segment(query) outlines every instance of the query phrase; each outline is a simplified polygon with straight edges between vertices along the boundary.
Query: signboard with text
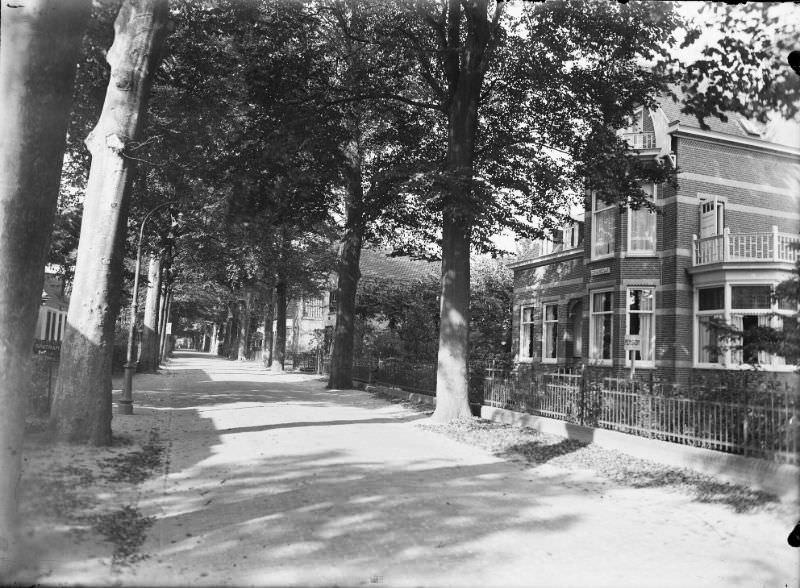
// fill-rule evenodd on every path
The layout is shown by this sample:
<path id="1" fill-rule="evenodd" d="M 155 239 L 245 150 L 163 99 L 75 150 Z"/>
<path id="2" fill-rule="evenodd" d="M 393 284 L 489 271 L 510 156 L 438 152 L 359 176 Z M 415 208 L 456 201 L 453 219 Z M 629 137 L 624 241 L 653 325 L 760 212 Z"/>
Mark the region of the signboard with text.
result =
<path id="1" fill-rule="evenodd" d="M 641 336 L 637 335 L 626 335 L 624 339 L 624 349 L 626 353 L 632 351 L 642 351 L 642 343 Z"/>

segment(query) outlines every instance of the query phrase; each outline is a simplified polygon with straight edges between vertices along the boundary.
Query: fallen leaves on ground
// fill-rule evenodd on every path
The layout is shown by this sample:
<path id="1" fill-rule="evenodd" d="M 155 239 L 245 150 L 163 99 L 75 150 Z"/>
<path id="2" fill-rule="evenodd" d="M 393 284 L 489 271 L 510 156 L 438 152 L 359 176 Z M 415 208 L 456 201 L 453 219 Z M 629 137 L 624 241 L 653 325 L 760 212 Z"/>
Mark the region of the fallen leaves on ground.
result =
<path id="1" fill-rule="evenodd" d="M 729 483 L 688 469 L 667 466 L 594 445 L 553 435 L 541 433 L 533 429 L 508 425 L 474 417 L 458 419 L 448 424 L 416 424 L 421 428 L 442 434 L 452 439 L 483 448 L 503 458 L 524 458 L 527 463 L 538 465 L 546 463 L 569 470 L 589 469 L 620 485 L 638 488 L 665 487 L 693 494 L 696 501 L 706 503 L 717 503 L 730 506 L 737 514 L 778 504 L 778 499 L 774 495 L 741 485 Z"/>

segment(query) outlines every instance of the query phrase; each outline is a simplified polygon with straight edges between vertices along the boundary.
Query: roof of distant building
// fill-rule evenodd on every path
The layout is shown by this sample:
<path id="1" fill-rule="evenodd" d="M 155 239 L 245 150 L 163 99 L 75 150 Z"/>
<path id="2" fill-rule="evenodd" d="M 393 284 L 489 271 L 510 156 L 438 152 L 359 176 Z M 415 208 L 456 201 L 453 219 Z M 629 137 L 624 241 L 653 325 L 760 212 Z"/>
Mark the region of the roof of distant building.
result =
<path id="1" fill-rule="evenodd" d="M 381 278 L 407 282 L 439 277 L 441 269 L 441 263 L 415 259 L 405 256 L 391 257 L 389 250 L 362 249 L 360 267 L 362 278 Z"/>

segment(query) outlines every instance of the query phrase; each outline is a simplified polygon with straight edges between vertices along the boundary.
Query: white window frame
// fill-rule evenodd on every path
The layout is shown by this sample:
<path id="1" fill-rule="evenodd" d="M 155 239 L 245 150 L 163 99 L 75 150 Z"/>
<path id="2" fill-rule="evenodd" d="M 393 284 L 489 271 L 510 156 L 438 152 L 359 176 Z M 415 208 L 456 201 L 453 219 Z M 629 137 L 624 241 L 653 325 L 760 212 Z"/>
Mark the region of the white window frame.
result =
<path id="1" fill-rule="evenodd" d="M 542 304 L 542 330 L 541 353 L 542 363 L 557 363 L 558 359 L 558 302 L 550 302 Z M 547 309 L 555 307 L 556 320 L 549 320 L 547 317 Z M 548 330 L 549 325 L 554 329 L 554 341 L 548 339 Z M 553 344 L 553 348 L 554 356 L 550 356 L 549 342 Z"/>
<path id="2" fill-rule="evenodd" d="M 592 191 L 591 203 L 592 207 L 591 212 L 592 218 L 591 241 L 590 245 L 591 259 L 603 259 L 613 257 L 615 253 L 616 243 L 617 216 L 614 209 L 617 205 L 613 203 L 609 204 L 598 198 L 596 191 Z M 612 238 L 611 245 L 611 251 L 600 254 L 596 253 L 597 231 L 598 226 L 597 217 L 604 213 L 609 214 L 609 209 L 613 220 Z M 598 202 L 602 204 L 605 208 L 597 209 Z"/>
<path id="3" fill-rule="evenodd" d="M 589 296 L 589 360 L 592 364 L 599 365 L 612 365 L 614 354 L 614 316 L 615 312 L 614 301 L 614 297 L 615 293 L 613 289 L 591 290 Z M 593 353 L 595 346 L 595 341 L 597 334 L 595 331 L 595 322 L 594 320 L 596 315 L 610 315 L 610 341 L 609 358 L 596 357 Z M 609 294 L 611 297 L 610 311 L 606 311 L 596 312 L 594 308 L 594 297 L 599 294 Z"/>
<path id="4" fill-rule="evenodd" d="M 628 215 L 627 222 L 626 256 L 649 257 L 656 256 L 657 248 L 657 215 L 655 211 L 651 211 L 644 207 L 634 210 L 629 206 L 627 210 Z M 633 235 L 633 220 L 634 216 L 648 214 L 652 217 L 653 229 L 654 230 L 652 249 L 632 249 Z M 652 183 L 651 201 L 655 204 L 657 200 L 657 185 Z"/>
<path id="5" fill-rule="evenodd" d="M 582 335 L 584 306 L 582 298 L 573 298 L 567 302 L 567 322 L 571 328 L 570 335 L 572 338 L 573 349 L 572 358 L 579 358 L 583 357 L 582 348 L 582 343 L 583 339 Z M 580 314 L 573 313 L 574 307 L 580 305 Z"/>
<path id="6" fill-rule="evenodd" d="M 626 325 L 625 330 L 626 334 L 630 335 L 631 325 L 631 314 L 636 314 L 640 316 L 640 322 L 644 316 L 649 315 L 651 330 L 650 343 L 649 341 L 651 358 L 649 359 L 636 359 L 636 366 L 641 367 L 655 367 L 656 322 L 655 319 L 656 294 L 654 286 L 634 286 L 626 288 L 626 304 L 625 308 L 626 318 Z M 630 293 L 635 290 L 649 290 L 652 295 L 652 308 L 648 310 L 631 311 L 630 306 Z M 625 352 L 625 366 L 631 366 L 631 355 L 636 352 Z"/>
<path id="7" fill-rule="evenodd" d="M 752 364 L 742 361 L 734 355 L 739 353 L 728 349 L 721 352 L 719 362 L 715 363 L 699 361 L 700 353 L 699 345 L 700 331 L 700 319 L 705 316 L 721 316 L 727 323 L 731 325 L 733 315 L 752 316 L 778 315 L 770 318 L 770 326 L 778 328 L 783 317 L 791 317 L 797 311 L 780 309 L 778 301 L 770 299 L 770 307 L 758 309 L 733 309 L 733 287 L 762 286 L 769 286 L 772 295 L 778 282 L 772 281 L 747 281 L 745 282 L 729 282 L 722 284 L 707 284 L 694 289 L 694 318 L 693 323 L 694 363 L 695 367 L 736 370 L 747 369 L 752 369 Z M 724 288 L 724 308 L 719 310 L 699 311 L 699 290 L 717 288 Z M 786 364 L 784 357 L 763 352 L 769 359 L 769 363 L 757 363 L 758 367 L 772 371 L 792 371 L 797 368 L 794 364 Z"/>
<path id="8" fill-rule="evenodd" d="M 706 367 L 719 368 L 724 367 L 729 364 L 727 351 L 720 351 L 718 362 L 700 362 L 700 355 L 702 351 L 700 347 L 700 321 L 704 318 L 709 317 L 718 317 L 727 320 L 726 307 L 729 307 L 729 289 L 723 284 L 710 284 L 695 288 L 694 293 L 694 318 L 693 322 L 694 326 L 693 344 L 694 350 L 694 361 L 695 367 Z M 699 311 L 699 290 L 716 289 L 723 288 L 723 301 L 722 308 Z"/>
<path id="9" fill-rule="evenodd" d="M 531 304 L 520 306 L 520 320 L 519 343 L 519 362 L 532 362 L 535 358 L 534 330 L 535 318 L 535 306 Z M 530 321 L 525 321 L 525 311 L 530 309 Z M 526 327 L 529 327 L 529 339 L 526 341 Z M 528 349 L 532 350 L 530 356 L 526 355 Z"/>

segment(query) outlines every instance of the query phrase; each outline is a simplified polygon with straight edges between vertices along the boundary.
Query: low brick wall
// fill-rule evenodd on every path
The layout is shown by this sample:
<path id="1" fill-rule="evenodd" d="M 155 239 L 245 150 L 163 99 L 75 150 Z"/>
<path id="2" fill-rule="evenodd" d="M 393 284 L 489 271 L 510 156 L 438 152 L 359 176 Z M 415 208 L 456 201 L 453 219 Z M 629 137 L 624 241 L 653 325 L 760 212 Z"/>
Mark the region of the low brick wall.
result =
<path id="1" fill-rule="evenodd" d="M 695 447 L 659 441 L 613 431 L 582 426 L 544 417 L 531 415 L 483 405 L 481 409 L 481 417 L 492 421 L 527 427 L 543 432 L 598 445 L 602 447 L 619 451 L 639 458 L 651 460 L 669 466 L 687 468 L 728 481 L 775 494 L 784 502 L 794 502 L 800 500 L 800 468 L 787 464 L 779 464 L 764 460 L 736 455 Z"/>

